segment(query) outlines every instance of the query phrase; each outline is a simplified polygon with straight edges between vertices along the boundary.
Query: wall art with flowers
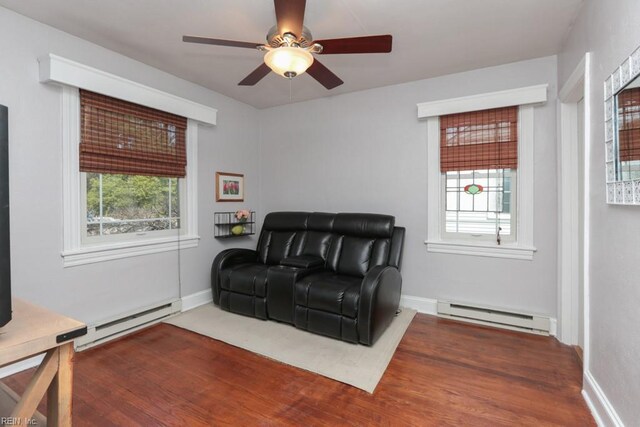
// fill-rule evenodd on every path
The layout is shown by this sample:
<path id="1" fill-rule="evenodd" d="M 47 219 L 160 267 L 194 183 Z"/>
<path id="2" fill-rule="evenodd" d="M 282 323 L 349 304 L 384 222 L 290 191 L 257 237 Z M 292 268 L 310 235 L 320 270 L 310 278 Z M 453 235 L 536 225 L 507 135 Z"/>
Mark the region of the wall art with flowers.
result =
<path id="1" fill-rule="evenodd" d="M 216 201 L 220 202 L 229 201 L 241 202 L 244 201 L 244 174 L 239 174 L 223 172 L 216 172 Z"/>

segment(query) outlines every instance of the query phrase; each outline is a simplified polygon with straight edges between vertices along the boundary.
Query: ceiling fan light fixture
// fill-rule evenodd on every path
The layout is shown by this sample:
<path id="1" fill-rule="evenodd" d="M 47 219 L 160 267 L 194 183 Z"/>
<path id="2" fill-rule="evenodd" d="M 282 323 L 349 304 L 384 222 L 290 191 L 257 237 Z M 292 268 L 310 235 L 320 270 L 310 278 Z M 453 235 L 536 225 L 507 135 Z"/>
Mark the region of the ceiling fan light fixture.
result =
<path id="1" fill-rule="evenodd" d="M 287 78 L 291 78 L 304 73 L 312 64 L 314 59 L 310 52 L 303 48 L 285 46 L 272 49 L 265 54 L 264 59 L 265 64 L 275 73 Z"/>

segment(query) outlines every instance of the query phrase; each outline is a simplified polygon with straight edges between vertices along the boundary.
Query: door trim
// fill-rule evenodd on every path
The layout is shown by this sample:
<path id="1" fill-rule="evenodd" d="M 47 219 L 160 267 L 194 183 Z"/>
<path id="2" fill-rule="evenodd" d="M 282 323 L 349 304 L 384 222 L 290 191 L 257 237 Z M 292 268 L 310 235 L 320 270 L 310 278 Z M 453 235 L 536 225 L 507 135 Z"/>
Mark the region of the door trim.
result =
<path id="1" fill-rule="evenodd" d="M 588 323 L 589 315 L 588 294 L 589 212 L 586 194 L 581 206 L 579 200 L 579 189 L 582 184 L 584 190 L 589 189 L 590 127 L 588 118 L 590 114 L 589 83 L 590 56 L 588 52 L 578 65 L 560 91 L 559 96 L 558 201 L 558 316 L 559 324 L 558 337 L 564 344 L 577 345 L 579 341 L 580 277 L 580 256 L 583 260 L 583 321 L 584 365 L 588 367 L 589 342 Z M 579 165 L 578 146 L 578 103 L 582 98 L 584 103 L 584 165 Z M 580 254 L 579 240 L 581 232 L 584 236 L 582 254 Z M 584 210 L 583 227 L 579 227 L 580 210 Z M 580 166 L 584 169 L 584 178 L 581 183 L 579 178 Z"/>

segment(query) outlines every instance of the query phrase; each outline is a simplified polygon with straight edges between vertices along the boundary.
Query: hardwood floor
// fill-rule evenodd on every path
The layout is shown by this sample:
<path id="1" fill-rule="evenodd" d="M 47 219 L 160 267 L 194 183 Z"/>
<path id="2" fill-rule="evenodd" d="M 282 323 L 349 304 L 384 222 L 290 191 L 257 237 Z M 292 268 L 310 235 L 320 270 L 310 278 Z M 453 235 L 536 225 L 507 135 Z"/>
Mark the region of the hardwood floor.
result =
<path id="1" fill-rule="evenodd" d="M 456 425 L 491 426 L 536 425 L 590 426 L 595 424 L 581 396 L 581 373 L 575 350 L 551 338 L 481 327 L 418 314 L 409 328 L 374 394 L 292 367 L 170 325 L 160 324 L 97 348 L 76 354 L 73 419 L 75 426 L 133 426 L 268 425 Z M 6 383 L 20 393 L 32 372 L 24 372 L 5 379 Z"/>

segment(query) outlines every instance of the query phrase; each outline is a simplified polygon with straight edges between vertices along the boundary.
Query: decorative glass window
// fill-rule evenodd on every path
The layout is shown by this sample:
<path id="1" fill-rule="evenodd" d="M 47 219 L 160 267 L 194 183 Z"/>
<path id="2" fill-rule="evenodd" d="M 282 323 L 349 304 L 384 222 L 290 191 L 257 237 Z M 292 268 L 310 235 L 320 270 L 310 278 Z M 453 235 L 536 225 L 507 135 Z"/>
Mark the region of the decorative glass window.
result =
<path id="1" fill-rule="evenodd" d="M 534 197 L 533 172 L 535 131 L 534 109 L 547 101 L 548 85 L 545 84 L 420 103 L 417 110 L 419 119 L 427 119 L 427 234 L 425 242 L 428 252 L 527 260 L 532 260 L 535 252 L 533 226 Z M 464 221 L 472 214 L 476 216 L 472 225 Z M 497 231 L 501 232 L 501 245 L 497 244 Z M 491 228 L 496 234 L 484 234 Z M 461 209 L 470 204 L 472 208 Z"/>
<path id="2" fill-rule="evenodd" d="M 518 161 L 518 107 L 509 107 L 440 116 L 440 163 L 444 213 L 441 217 L 443 234 L 447 238 L 493 240 L 499 244 L 504 241 L 514 241 L 516 232 L 515 195 L 515 184 Z"/>
<path id="3" fill-rule="evenodd" d="M 514 195 L 516 174 L 514 169 L 484 169 L 465 171 L 450 171 L 445 174 L 445 198 L 444 202 L 445 210 L 443 230 L 448 237 L 465 234 L 471 237 L 491 236 L 492 240 L 500 232 L 501 240 L 506 241 L 512 240 L 516 230 L 516 215 L 512 215 L 515 211 L 515 199 Z"/>

